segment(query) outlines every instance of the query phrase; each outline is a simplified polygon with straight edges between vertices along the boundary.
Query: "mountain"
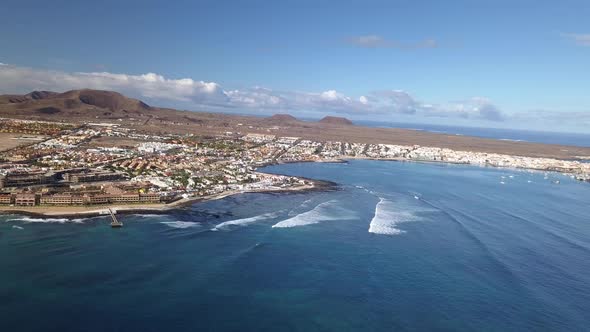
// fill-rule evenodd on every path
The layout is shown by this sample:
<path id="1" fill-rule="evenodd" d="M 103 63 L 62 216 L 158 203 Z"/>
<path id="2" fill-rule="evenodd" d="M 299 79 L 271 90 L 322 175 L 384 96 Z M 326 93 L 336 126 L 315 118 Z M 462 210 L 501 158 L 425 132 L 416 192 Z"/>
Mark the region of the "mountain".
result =
<path id="1" fill-rule="evenodd" d="M 126 97 L 119 93 L 110 91 L 84 89 L 82 90 L 73 90 L 61 93 L 46 91 L 35 91 L 25 95 L 4 95 L 0 96 L 0 114 L 8 116 L 13 115 L 26 115 L 32 119 L 39 118 L 45 118 L 46 115 L 52 115 L 59 118 L 79 117 L 82 118 L 96 118 L 107 117 L 111 118 L 120 117 L 124 118 L 130 115 L 144 115 L 153 108 L 139 100 Z"/>
<path id="2" fill-rule="evenodd" d="M 320 122 L 319 123 L 325 124 L 336 125 L 353 125 L 353 122 L 348 119 L 343 117 L 327 116 L 318 121 Z"/>
<path id="3" fill-rule="evenodd" d="M 293 123 L 298 121 L 296 118 L 291 115 L 287 114 L 275 114 L 265 119 L 268 123 L 280 125 Z"/>
<path id="4" fill-rule="evenodd" d="M 29 100 L 35 100 L 44 99 L 53 96 L 58 95 L 59 93 L 48 91 L 34 91 L 25 95 L 4 95 L 0 96 L 0 104 L 17 103 L 23 102 Z"/>

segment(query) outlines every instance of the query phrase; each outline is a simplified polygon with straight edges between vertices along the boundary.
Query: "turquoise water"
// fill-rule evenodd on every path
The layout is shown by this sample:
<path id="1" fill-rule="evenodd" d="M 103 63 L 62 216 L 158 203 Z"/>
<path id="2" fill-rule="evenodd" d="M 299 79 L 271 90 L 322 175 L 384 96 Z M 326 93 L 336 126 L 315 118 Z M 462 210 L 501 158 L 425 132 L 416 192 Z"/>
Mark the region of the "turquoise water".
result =
<path id="1" fill-rule="evenodd" d="M 345 164 L 294 164 L 269 167 L 265 171 L 330 180 L 339 184 L 337 191 L 281 194 L 246 194 L 200 204 L 165 215 L 123 215 L 124 229 L 110 230 L 105 217 L 72 221 L 56 219 L 43 220 L 13 215 L 0 217 L 0 331 L 178 331 L 199 330 L 222 331 L 378 331 L 471 330 L 504 331 L 539 330 L 557 331 L 586 330 L 590 324 L 590 185 L 559 175 L 497 169 L 431 164 L 367 161 L 355 161 Z"/>

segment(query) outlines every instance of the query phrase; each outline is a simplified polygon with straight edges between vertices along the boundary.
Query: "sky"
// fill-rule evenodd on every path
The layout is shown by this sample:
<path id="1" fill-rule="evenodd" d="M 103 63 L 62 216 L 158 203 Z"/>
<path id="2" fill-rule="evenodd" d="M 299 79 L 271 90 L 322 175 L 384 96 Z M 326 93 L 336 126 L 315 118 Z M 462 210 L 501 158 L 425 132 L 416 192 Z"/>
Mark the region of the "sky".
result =
<path id="1" fill-rule="evenodd" d="M 247 1 L 61 1 L 3 0 L 0 18 L 0 93 L 25 93 L 34 90 L 63 91 L 82 88 L 114 90 L 154 105 L 199 111 L 214 111 L 265 115 L 283 113 L 309 118 L 337 115 L 360 120 L 445 124 L 590 133 L 590 1 L 467 0 L 461 1 L 331 1 Z"/>

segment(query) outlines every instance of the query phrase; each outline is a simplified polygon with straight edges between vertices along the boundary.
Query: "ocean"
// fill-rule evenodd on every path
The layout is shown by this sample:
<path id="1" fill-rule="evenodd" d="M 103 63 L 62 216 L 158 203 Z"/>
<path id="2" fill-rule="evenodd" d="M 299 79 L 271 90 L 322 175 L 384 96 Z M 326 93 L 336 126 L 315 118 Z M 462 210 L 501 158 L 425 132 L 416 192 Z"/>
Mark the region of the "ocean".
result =
<path id="1" fill-rule="evenodd" d="M 355 124 L 371 127 L 396 128 L 400 128 L 454 135 L 470 136 L 510 141 L 523 142 L 530 142 L 548 144 L 555 144 L 573 146 L 590 147 L 590 133 L 578 133 L 554 132 L 514 129 L 490 128 L 426 124 L 416 124 L 389 122 L 367 121 L 355 121 Z"/>
<path id="2" fill-rule="evenodd" d="M 561 331 L 588 330 L 590 320 L 590 186 L 561 174 L 443 164 L 357 160 L 346 163 L 309 163 L 269 166 L 264 171 L 333 181 L 338 184 L 333 190 L 295 193 L 250 193 L 197 204 L 162 215 L 122 215 L 123 229 L 111 229 L 105 217 L 75 220 L 34 218 L 15 215 L 0 215 L 0 331 L 467 331 L 517 331 L 530 330 Z"/>

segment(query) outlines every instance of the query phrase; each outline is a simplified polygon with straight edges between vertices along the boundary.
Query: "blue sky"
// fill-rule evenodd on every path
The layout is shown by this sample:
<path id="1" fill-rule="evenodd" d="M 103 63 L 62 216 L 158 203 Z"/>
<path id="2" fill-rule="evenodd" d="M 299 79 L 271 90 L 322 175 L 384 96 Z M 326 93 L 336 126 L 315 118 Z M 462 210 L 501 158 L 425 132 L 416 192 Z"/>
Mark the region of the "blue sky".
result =
<path id="1" fill-rule="evenodd" d="M 158 105 L 193 109 L 268 114 L 285 112 L 308 117 L 337 114 L 359 119 L 383 120 L 576 131 L 586 131 L 590 126 L 590 2 L 586 1 L 295 1 L 153 1 L 101 2 L 69 1 L 39 2 L 3 1 L 0 23 L 0 63 L 0 93 L 24 92 L 28 89 L 64 90 L 84 87 L 114 89 Z"/>

